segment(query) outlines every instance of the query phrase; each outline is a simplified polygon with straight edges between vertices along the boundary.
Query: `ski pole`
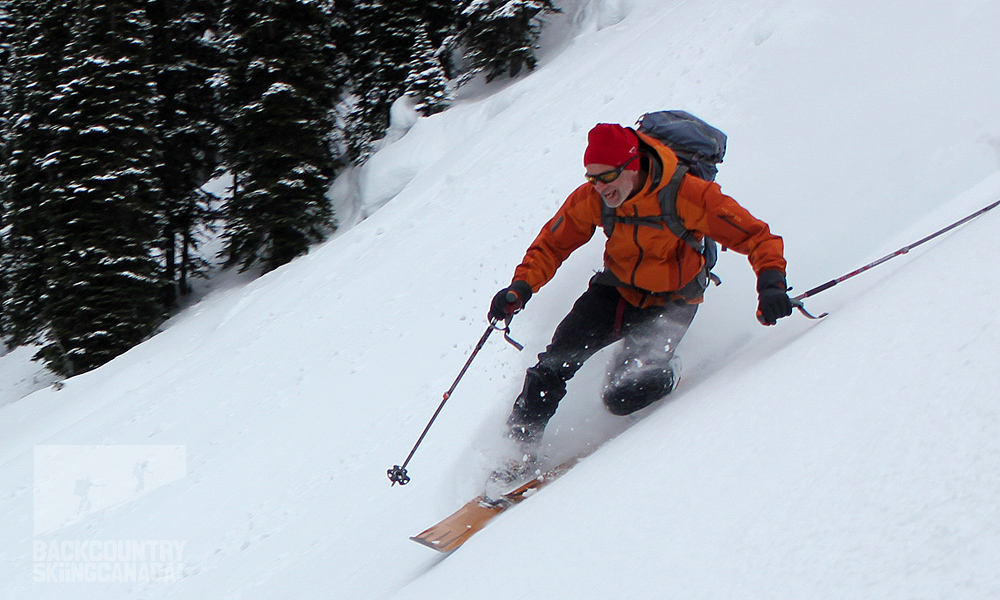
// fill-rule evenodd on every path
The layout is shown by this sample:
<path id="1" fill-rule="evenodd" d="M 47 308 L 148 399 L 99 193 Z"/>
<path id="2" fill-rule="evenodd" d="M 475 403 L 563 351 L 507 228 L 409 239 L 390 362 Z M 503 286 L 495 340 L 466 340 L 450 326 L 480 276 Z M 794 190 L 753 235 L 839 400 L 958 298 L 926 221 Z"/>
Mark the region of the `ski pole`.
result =
<path id="1" fill-rule="evenodd" d="M 818 316 L 813 316 L 804 307 L 803 300 L 828 289 L 844 281 L 871 269 L 891 259 L 904 254 L 921 245 L 976 218 L 1000 205 L 1000 199 L 987 206 L 913 243 L 887 255 L 847 274 L 811 289 L 791 299 L 792 305 L 798 309 L 803 315 L 811 319 L 820 319 L 830 314 L 825 312 Z"/>
<path id="2" fill-rule="evenodd" d="M 449 389 L 443 394 L 443 398 L 404 462 L 400 465 L 395 465 L 386 472 L 393 486 L 397 483 L 404 485 L 410 482 L 406 467 L 427 434 L 429 430 L 478 353 L 484 346 L 491 333 L 495 330 L 500 330 L 504 332 L 504 338 L 516 348 L 521 351 L 524 347 L 512 339 L 509 334 L 509 320 L 505 321 L 504 327 L 498 327 L 498 319 L 491 319 L 489 325 Z"/>

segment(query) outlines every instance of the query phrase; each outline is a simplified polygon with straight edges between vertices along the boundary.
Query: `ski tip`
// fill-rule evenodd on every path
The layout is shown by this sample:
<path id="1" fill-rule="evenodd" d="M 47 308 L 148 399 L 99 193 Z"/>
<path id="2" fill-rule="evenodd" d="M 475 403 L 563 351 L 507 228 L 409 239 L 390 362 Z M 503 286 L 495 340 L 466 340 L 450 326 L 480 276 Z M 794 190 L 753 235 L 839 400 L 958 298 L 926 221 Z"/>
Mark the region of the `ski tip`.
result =
<path id="1" fill-rule="evenodd" d="M 411 536 L 409 539 L 426 547 L 437 551 L 443 554 L 450 554 L 457 546 L 449 548 L 442 547 L 439 541 L 435 540 L 431 540 L 418 536 Z"/>
<path id="2" fill-rule="evenodd" d="M 474 528 L 470 526 L 464 531 L 457 534 L 452 532 L 439 535 L 433 529 L 415 536 L 411 536 L 409 539 L 428 548 L 432 549 L 442 554 L 450 554 L 464 544 L 480 527 Z"/>

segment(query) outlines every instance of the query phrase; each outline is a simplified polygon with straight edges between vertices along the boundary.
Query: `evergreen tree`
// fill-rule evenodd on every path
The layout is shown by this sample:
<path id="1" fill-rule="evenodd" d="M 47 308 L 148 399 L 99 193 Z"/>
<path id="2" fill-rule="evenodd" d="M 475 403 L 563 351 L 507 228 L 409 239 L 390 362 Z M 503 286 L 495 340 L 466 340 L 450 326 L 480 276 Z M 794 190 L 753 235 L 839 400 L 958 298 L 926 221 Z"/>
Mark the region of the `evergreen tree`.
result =
<path id="1" fill-rule="evenodd" d="M 43 341 L 39 355 L 55 373 L 71 375 L 95 368 L 134 345 L 153 332 L 165 313 L 160 300 L 161 270 L 154 257 L 157 231 L 155 214 L 162 194 L 153 172 L 160 161 L 150 124 L 154 121 L 155 83 L 149 61 L 149 24 L 144 11 L 133 2 L 79 1 L 70 6 L 58 0 L 18 3 L 15 13 L 25 50 L 17 72 L 25 77 L 19 99 L 6 197 L 9 230 L 5 269 L 12 286 L 5 303 L 15 327 L 9 332 L 15 342 Z"/>
<path id="2" fill-rule="evenodd" d="M 541 30 L 541 15 L 557 11 L 549 0 L 464 0 L 462 31 L 460 38 L 465 50 L 464 57 L 469 66 L 468 77 L 484 71 L 487 83 L 503 75 L 515 77 L 524 69 L 533 70 L 537 62 L 535 55 L 537 40 Z"/>
<path id="3" fill-rule="evenodd" d="M 461 24 L 462 2 L 454 0 L 427 0 L 418 3 L 420 20 L 429 40 L 433 55 L 443 71 L 445 80 L 450 80 L 456 77 L 453 55 L 457 50 L 459 28 Z"/>
<path id="4" fill-rule="evenodd" d="M 233 194 L 224 207 L 226 263 L 246 269 L 259 264 L 266 270 L 275 268 L 306 252 L 310 244 L 322 240 L 334 226 L 332 210 L 324 194 L 339 158 L 333 154 L 330 136 L 334 126 L 332 109 L 344 82 L 343 58 L 337 48 L 337 35 L 345 31 L 333 17 L 332 1 L 282 0 L 244 0 L 226 6 L 223 16 L 227 73 L 222 86 L 226 140 L 225 159 L 235 178 Z"/>
<path id="5" fill-rule="evenodd" d="M 418 110 L 426 116 L 442 110 L 450 103 L 449 87 L 463 84 L 482 71 L 489 82 L 501 76 L 515 76 L 524 69 L 531 70 L 536 64 L 535 50 L 541 27 L 541 16 L 556 11 L 550 0 L 357 0 L 347 4 L 349 19 L 355 30 L 351 87 L 353 93 L 343 128 L 348 144 L 348 157 L 356 163 L 365 162 L 389 127 L 389 114 L 392 103 L 405 93 L 415 97 Z M 461 48 L 464 73 L 458 74 L 452 57 Z"/>
<path id="6" fill-rule="evenodd" d="M 3 317 L 2 301 L 8 294 L 8 279 L 5 274 L 4 261 L 6 242 L 7 217 L 4 202 L 8 180 L 6 166 L 10 158 L 11 146 L 11 118 L 13 114 L 13 100 L 12 96 L 13 76 L 11 69 L 13 58 L 13 39 L 16 29 L 12 15 L 8 9 L 9 2 L 0 0 L 0 340 L 5 339 L 6 321 Z"/>
<path id="7" fill-rule="evenodd" d="M 360 165 L 374 152 L 376 142 L 382 138 L 388 128 L 391 105 L 404 94 L 415 42 L 415 35 L 421 23 L 419 0 L 359 0 L 354 3 L 352 15 L 355 37 L 352 52 L 351 87 L 354 97 L 353 107 L 347 118 L 347 137 L 349 144 L 348 156 Z"/>
<path id="8" fill-rule="evenodd" d="M 12 110 L 11 87 L 13 83 L 12 78 L 11 65 L 13 58 L 13 40 L 16 30 L 12 15 L 8 9 L 9 2 L 5 0 L 0 0 L 0 160 L 6 163 L 7 155 L 9 129 L 10 125 L 9 120 Z"/>
<path id="9" fill-rule="evenodd" d="M 354 29 L 351 89 L 353 93 L 352 104 L 345 125 L 349 158 L 358 163 L 364 162 L 388 129 L 391 105 L 404 94 L 413 95 L 421 114 L 429 115 L 443 110 L 451 102 L 448 80 L 451 69 L 451 52 L 455 44 L 455 28 L 459 11 L 458 2 L 443 0 L 359 0 L 354 2 L 348 18 Z"/>
<path id="10" fill-rule="evenodd" d="M 414 96 L 421 114 L 433 114 L 448 106 L 448 91 L 458 73 L 453 58 L 461 50 L 465 78 L 483 71 L 487 80 L 533 68 L 541 15 L 553 11 L 550 0 L 230 0 L 222 5 L 211 0 L 0 0 L 0 257 L 0 332 L 10 344 L 43 343 L 39 356 L 58 373 L 75 374 L 101 364 L 151 334 L 199 264 L 197 233 L 217 217 L 200 190 L 221 158 L 236 182 L 223 210 L 226 264 L 273 269 L 301 254 L 333 228 L 333 216 L 324 195 L 330 176 L 347 160 L 363 161 L 388 129 L 390 105 L 404 93 Z M 331 108 L 345 97 L 350 108 L 345 124 L 336 123 Z M 346 156 L 340 156 L 333 142 L 339 135 Z"/>
<path id="11" fill-rule="evenodd" d="M 155 217 L 162 202 L 162 190 L 155 172 L 164 159 L 158 152 L 155 134 L 156 79 L 150 46 L 150 24 L 142 2 L 123 0 L 86 0 L 71 23 L 72 40 L 64 51 L 69 60 L 59 76 L 61 97 L 54 116 L 69 132 L 53 158 L 61 176 L 60 186 L 50 192 L 55 212 L 46 249 L 48 272 L 42 314 L 48 326 L 47 343 L 40 352 L 54 371 L 69 375 L 89 370 L 124 352 L 153 332 L 165 314 L 161 301 L 162 271 L 153 254 L 159 233 Z"/>
<path id="12" fill-rule="evenodd" d="M 65 0 L 39 0 L 7 4 L 10 36 L 5 38 L 8 54 L 6 75 L 8 79 L 5 102 L 5 156 L 2 164 L 3 246 L 0 258 L 0 275 L 3 281 L 2 329 L 8 343 L 17 346 L 37 341 L 46 328 L 41 313 L 46 277 L 45 253 L 48 237 L 47 221 L 53 216 L 52 204 L 48 201 L 51 189 L 56 186 L 56 154 L 52 151 L 64 143 L 67 130 L 57 123 L 53 113 L 58 102 L 59 74 L 65 65 L 63 50 L 70 41 L 69 25 L 74 12 Z"/>
<path id="13" fill-rule="evenodd" d="M 221 11 L 214 0 L 155 0 L 148 3 L 152 28 L 152 48 L 158 94 L 156 117 L 156 135 L 159 151 L 163 158 L 156 171 L 163 193 L 163 206 L 159 211 L 162 259 L 164 271 L 164 302 L 172 306 L 178 297 L 190 291 L 190 277 L 204 272 L 208 262 L 198 252 L 202 233 L 210 229 L 217 215 L 207 194 L 200 189 L 218 165 L 219 147 L 219 126 L 212 80 L 221 68 L 221 57 L 214 39 Z"/>
<path id="14" fill-rule="evenodd" d="M 445 72 L 437 53 L 432 45 L 425 26 L 421 24 L 418 28 L 413 50 L 413 57 L 410 63 L 410 71 L 404 83 L 406 94 L 411 96 L 416 100 L 415 109 L 426 117 L 442 111 L 450 105 L 452 99 L 449 91 Z"/>

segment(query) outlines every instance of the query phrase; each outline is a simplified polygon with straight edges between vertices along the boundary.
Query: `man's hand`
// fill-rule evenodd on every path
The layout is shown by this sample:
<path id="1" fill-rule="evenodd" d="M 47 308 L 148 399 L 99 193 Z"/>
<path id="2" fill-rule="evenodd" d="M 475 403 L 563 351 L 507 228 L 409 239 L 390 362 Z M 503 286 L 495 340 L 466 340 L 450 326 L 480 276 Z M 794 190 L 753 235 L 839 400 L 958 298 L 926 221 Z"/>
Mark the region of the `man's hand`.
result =
<path id="1" fill-rule="evenodd" d="M 787 287 L 785 277 L 780 271 L 774 270 L 762 271 L 758 276 L 757 288 L 759 301 L 757 315 L 758 320 L 764 325 L 774 325 L 778 319 L 791 315 L 793 306 L 787 294 Z"/>
<path id="2" fill-rule="evenodd" d="M 518 280 L 513 282 L 511 285 L 499 291 L 494 297 L 492 301 L 489 313 L 489 319 L 498 321 L 510 319 L 515 313 L 521 310 L 532 294 L 531 288 L 526 282 Z"/>

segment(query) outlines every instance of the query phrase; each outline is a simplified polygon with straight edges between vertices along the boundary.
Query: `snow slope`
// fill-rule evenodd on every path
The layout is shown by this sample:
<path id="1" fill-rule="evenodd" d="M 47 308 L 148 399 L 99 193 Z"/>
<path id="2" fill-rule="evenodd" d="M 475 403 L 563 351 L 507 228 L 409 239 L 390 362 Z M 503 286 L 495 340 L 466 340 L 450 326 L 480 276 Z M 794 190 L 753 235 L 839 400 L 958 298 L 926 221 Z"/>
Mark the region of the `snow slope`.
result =
<path id="1" fill-rule="evenodd" d="M 0 408 L 0 598 L 507 598 L 515 586 L 530 598 L 577 598 L 984 598 L 1000 596 L 1000 442 L 997 245 L 998 211 L 809 301 L 810 308 L 833 313 L 819 324 L 795 316 L 770 329 L 755 324 L 752 274 L 740 255 L 722 255 L 723 286 L 713 290 L 682 346 L 685 379 L 670 400 L 625 420 L 607 415 L 596 398 L 604 368 L 599 355 L 576 378 L 546 437 L 554 457 L 608 442 L 559 482 L 507 514 L 446 560 L 405 539 L 447 514 L 477 491 L 523 373 L 601 260 L 599 241 L 580 249 L 513 324 L 524 353 L 491 338 L 410 465 L 411 485 L 389 488 L 384 469 L 402 460 L 485 327 L 484 312 L 541 225 L 580 180 L 586 132 L 596 121 L 630 123 L 645 110 L 675 106 L 701 115 L 730 134 L 730 150 L 718 180 L 727 191 L 786 238 L 790 282 L 801 291 L 846 272 L 1000 198 L 999 6 L 993 2 L 732 1 L 593 0 L 574 4 L 552 26 L 539 70 L 497 90 L 475 89 L 447 113 L 418 121 L 363 169 L 335 186 L 335 200 L 370 216 L 309 255 L 250 284 L 218 291 L 174 319 L 163 333 L 102 368 Z M 93 563 L 94 576 L 151 560 L 115 559 L 111 550 L 153 540 L 168 571 L 154 582 L 37 582 Z M 108 448 L 120 461 L 97 460 Z"/>

